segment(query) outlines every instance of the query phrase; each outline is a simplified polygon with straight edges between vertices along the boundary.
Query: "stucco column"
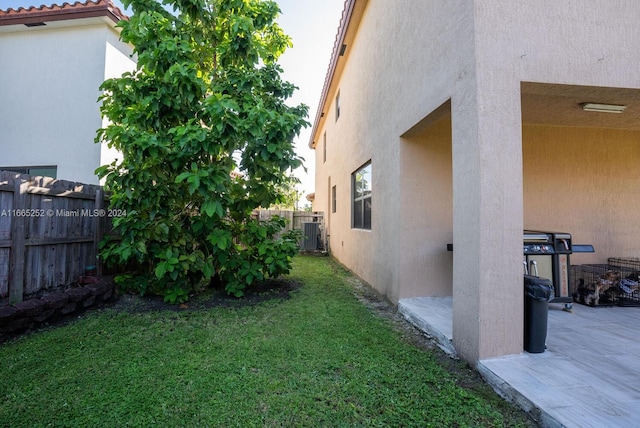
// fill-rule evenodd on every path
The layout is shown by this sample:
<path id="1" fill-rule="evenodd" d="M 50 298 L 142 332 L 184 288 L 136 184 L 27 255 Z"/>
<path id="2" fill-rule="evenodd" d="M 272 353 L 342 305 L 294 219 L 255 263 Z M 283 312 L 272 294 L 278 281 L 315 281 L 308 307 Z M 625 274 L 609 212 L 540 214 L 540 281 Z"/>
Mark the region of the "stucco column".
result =
<path id="1" fill-rule="evenodd" d="M 464 81 L 459 81 L 456 93 L 452 99 L 453 213 L 453 236 L 454 250 L 453 273 L 453 343 L 460 356 L 473 364 L 480 359 L 522 352 L 523 337 L 523 302 L 522 231 L 523 227 L 522 162 L 522 142 L 519 83 L 479 69 L 473 77 L 471 72 Z"/>

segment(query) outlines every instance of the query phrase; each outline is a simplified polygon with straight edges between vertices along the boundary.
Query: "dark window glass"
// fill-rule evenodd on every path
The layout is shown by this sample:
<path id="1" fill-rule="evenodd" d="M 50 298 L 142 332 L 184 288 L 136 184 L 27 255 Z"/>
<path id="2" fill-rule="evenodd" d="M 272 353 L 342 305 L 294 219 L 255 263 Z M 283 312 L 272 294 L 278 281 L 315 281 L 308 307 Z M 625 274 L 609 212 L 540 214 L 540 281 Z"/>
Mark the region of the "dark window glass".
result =
<path id="1" fill-rule="evenodd" d="M 371 208 L 372 204 L 371 197 L 369 194 L 369 197 L 364 200 L 363 203 L 364 207 L 363 218 L 363 228 L 366 229 L 371 229 Z"/>
<path id="2" fill-rule="evenodd" d="M 337 199 L 336 190 L 336 186 L 333 186 L 332 189 L 332 213 L 336 213 L 336 208 L 337 202 L 336 197 Z"/>
<path id="3" fill-rule="evenodd" d="M 326 133 L 325 131 L 323 138 L 323 163 L 327 162 L 326 161 L 327 145 Z"/>
<path id="4" fill-rule="evenodd" d="M 23 167 L 4 167 L 0 166 L 0 170 L 10 171 L 22 174 L 28 174 L 34 176 L 44 176 L 53 178 L 57 178 L 57 166 L 45 166 Z"/>
<path id="5" fill-rule="evenodd" d="M 353 214 L 352 222 L 353 228 L 367 229 L 371 229 L 371 213 L 372 209 L 371 200 L 372 191 L 371 182 L 371 164 L 370 162 L 352 174 L 353 196 L 352 206 L 353 206 L 352 212 Z"/>

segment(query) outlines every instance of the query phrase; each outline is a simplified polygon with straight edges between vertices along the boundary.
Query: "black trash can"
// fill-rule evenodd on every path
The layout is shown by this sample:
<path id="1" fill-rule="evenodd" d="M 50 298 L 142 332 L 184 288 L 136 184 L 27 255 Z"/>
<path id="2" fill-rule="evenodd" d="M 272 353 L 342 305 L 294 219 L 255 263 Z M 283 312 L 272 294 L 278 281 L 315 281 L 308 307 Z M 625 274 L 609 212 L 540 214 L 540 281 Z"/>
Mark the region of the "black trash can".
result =
<path id="1" fill-rule="evenodd" d="M 534 353 L 540 353 L 544 352 L 547 333 L 548 309 L 548 302 L 554 298 L 554 289 L 551 280 L 530 275 L 524 275 L 525 296 L 524 303 L 524 348 L 527 352 Z"/>

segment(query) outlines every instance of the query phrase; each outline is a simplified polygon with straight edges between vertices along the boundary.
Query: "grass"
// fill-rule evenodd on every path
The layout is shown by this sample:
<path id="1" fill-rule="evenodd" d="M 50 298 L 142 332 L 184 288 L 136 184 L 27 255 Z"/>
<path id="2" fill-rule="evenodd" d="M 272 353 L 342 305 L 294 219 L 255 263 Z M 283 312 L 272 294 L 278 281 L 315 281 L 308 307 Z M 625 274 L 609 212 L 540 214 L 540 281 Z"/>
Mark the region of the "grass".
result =
<path id="1" fill-rule="evenodd" d="M 291 279 L 304 284 L 287 299 L 269 300 L 255 305 L 179 311 L 128 312 L 113 307 L 94 311 L 69 324 L 29 335 L 0 346 L 0 400 L 0 426 L 23 427 L 65 426 L 234 427 L 292 426 L 307 427 L 354 427 L 358 426 L 477 427 L 532 426 L 530 421 L 477 380 L 477 375 L 458 361 L 443 365 L 439 351 L 417 346 L 387 317 L 382 317 L 355 297 L 352 277 L 328 258 L 296 257 Z"/>

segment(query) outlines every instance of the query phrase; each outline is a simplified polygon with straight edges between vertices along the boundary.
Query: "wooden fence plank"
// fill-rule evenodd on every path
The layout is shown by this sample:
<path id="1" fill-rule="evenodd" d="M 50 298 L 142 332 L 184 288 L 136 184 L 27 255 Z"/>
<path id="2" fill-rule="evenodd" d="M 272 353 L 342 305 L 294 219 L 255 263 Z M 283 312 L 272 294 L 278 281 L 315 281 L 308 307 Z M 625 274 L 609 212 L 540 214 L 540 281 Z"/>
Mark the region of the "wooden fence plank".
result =
<path id="1" fill-rule="evenodd" d="M 323 250 L 327 251 L 327 236 L 324 224 L 324 214 L 321 212 L 294 211 L 288 210 L 259 210 L 255 213 L 255 217 L 259 219 L 259 221 L 267 221 L 275 215 L 286 218 L 287 220 L 287 224 L 283 232 L 294 230 L 305 231 L 304 223 L 316 223 L 320 224 L 320 238 Z"/>
<path id="2" fill-rule="evenodd" d="M 101 276 L 103 271 L 102 266 L 102 262 L 100 258 L 101 257 L 97 257 L 99 245 L 103 237 L 104 231 L 104 220 L 108 217 L 104 215 L 95 219 L 94 224 L 93 236 L 94 242 L 94 246 L 96 253 L 96 269 L 97 275 Z M 94 212 L 98 212 L 99 213 L 104 212 L 104 196 L 103 191 L 99 189 L 96 191 Z"/>
<path id="3" fill-rule="evenodd" d="M 92 237 L 61 237 L 55 238 L 57 237 L 49 237 L 45 238 L 37 238 L 29 239 L 25 240 L 25 246 L 39 246 L 73 244 L 94 243 L 95 239 Z"/>
<path id="4" fill-rule="evenodd" d="M 8 297 L 9 289 L 10 259 L 10 252 L 11 242 L 10 238 L 11 226 L 11 219 L 10 212 L 13 202 L 13 181 L 10 185 L 8 180 L 0 181 L 0 299 L 4 299 Z"/>
<path id="5" fill-rule="evenodd" d="M 28 193 L 32 194 L 54 196 L 69 198 L 88 200 L 93 200 L 94 196 L 84 193 L 75 191 L 59 189 L 54 189 L 38 187 L 31 187 L 28 189 Z"/>
<path id="6" fill-rule="evenodd" d="M 0 298 L 3 299 L 8 296 L 9 284 L 9 265 L 10 253 L 9 248 L 0 248 Z"/>
<path id="7" fill-rule="evenodd" d="M 86 266 L 97 265 L 98 245 L 106 230 L 112 233 L 110 219 L 99 216 L 99 211 L 108 204 L 109 197 L 99 185 L 92 185 L 4 171 L 0 171 L 0 294 L 1 304 L 16 303 L 41 290 L 71 285 L 83 274 Z"/>
<path id="8" fill-rule="evenodd" d="M 0 299 L 4 299 L 8 294 L 10 303 L 16 303 L 32 293 L 62 285 L 69 285 L 82 275 L 86 266 L 95 265 L 98 274 L 104 273 L 105 268 L 98 257 L 98 246 L 105 235 L 115 239 L 119 238 L 113 229 L 112 218 L 100 214 L 108 205 L 109 197 L 100 186 L 77 183 L 43 177 L 36 177 L 0 171 Z M 286 230 L 303 229 L 303 222 L 320 223 L 324 243 L 326 236 L 324 230 L 322 213 L 313 213 L 275 210 L 261 210 L 253 215 L 264 222 L 276 214 L 288 220 Z M 14 214 L 25 210 L 34 213 L 28 216 Z M 9 215 L 1 216 L 2 210 L 8 211 Z"/>
<path id="9" fill-rule="evenodd" d="M 9 301 L 11 305 L 23 301 L 24 279 L 25 243 L 25 218 L 21 215 L 13 215 L 11 220 L 11 236 L 12 244 L 10 256 L 9 295 Z M 14 213 L 26 209 L 26 195 L 28 186 L 28 182 L 18 179 L 14 182 L 13 209 Z"/>
<path id="10" fill-rule="evenodd" d="M 0 190 L 0 240 L 7 240 L 10 238 L 11 220 L 11 215 L 13 195 L 13 183 L 10 190 Z"/>

